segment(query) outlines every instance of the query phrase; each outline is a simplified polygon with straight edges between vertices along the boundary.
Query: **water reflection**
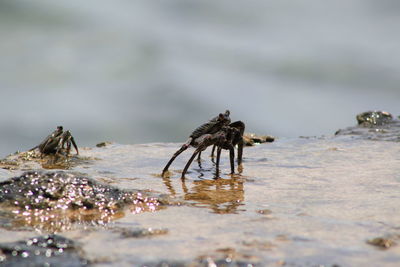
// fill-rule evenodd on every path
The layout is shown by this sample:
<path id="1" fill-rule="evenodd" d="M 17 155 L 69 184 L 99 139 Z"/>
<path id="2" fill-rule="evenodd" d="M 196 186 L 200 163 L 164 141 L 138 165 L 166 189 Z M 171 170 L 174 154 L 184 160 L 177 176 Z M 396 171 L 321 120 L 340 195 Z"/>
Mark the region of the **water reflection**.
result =
<path id="1" fill-rule="evenodd" d="M 231 178 L 227 179 L 220 178 L 211 180 L 206 179 L 193 181 L 191 188 L 189 189 L 186 185 L 185 181 L 182 181 L 182 187 L 185 200 L 194 201 L 196 206 L 210 208 L 215 213 L 222 214 L 233 213 L 237 213 L 244 200 L 244 190 L 243 181 L 240 177 L 232 176 Z"/>
<path id="2" fill-rule="evenodd" d="M 243 168 L 242 164 L 236 167 L 238 174 L 229 174 L 226 178 L 222 178 L 216 171 L 216 164 L 214 158 L 213 150 L 210 155 L 212 165 L 208 165 L 206 169 L 201 162 L 205 162 L 205 160 L 201 158 L 200 153 L 197 159 L 198 168 L 192 168 L 188 173 L 197 174 L 197 179 L 193 181 L 189 179 L 179 179 L 184 200 L 197 207 L 205 207 L 211 209 L 213 213 L 226 214 L 238 213 L 240 211 L 244 211 L 244 209 L 240 210 L 239 207 L 243 205 L 244 197 L 244 179 L 241 175 Z M 162 176 L 163 182 L 172 196 L 179 195 L 171 179 L 173 173 L 169 172 L 164 176 Z"/>
<path id="3" fill-rule="evenodd" d="M 239 207 L 244 205 L 244 179 L 239 175 L 231 175 L 230 178 L 199 179 L 194 181 L 184 180 L 180 180 L 184 200 L 197 207 L 203 207 L 211 209 L 213 213 L 224 214 L 234 214 L 245 210 Z M 163 181 L 171 194 L 175 196 L 177 192 L 174 187 L 170 177 L 163 177 Z"/>

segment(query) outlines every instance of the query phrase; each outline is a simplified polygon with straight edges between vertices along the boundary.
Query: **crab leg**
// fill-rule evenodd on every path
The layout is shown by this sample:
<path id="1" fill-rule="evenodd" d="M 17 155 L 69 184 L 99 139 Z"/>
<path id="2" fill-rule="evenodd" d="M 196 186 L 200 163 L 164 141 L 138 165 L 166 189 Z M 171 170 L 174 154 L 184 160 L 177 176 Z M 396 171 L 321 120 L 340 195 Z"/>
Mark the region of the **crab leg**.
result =
<path id="1" fill-rule="evenodd" d="M 217 150 L 216 165 L 216 176 L 218 179 L 219 175 L 219 169 L 220 157 L 222 148 L 220 147 L 218 147 Z"/>
<path id="2" fill-rule="evenodd" d="M 215 155 L 214 157 L 216 145 L 213 145 L 212 150 L 210 156 L 212 160 L 213 163 L 214 161 L 214 159 Z M 201 150 L 198 155 L 198 156 L 197 160 L 200 161 L 201 159 Z"/>
<path id="3" fill-rule="evenodd" d="M 235 170 L 234 172 L 234 148 L 232 145 L 229 149 L 230 153 L 229 152 L 230 157 L 231 173 L 232 174 L 234 174 Z"/>
<path id="4" fill-rule="evenodd" d="M 175 159 L 175 158 L 189 147 L 187 144 L 185 144 L 177 151 L 176 151 L 172 157 L 164 168 L 162 172 L 162 177 L 167 172 L 169 167 Z"/>
<path id="5" fill-rule="evenodd" d="M 71 147 L 71 143 L 70 139 L 66 142 L 67 144 L 67 149 L 66 147 L 67 151 L 67 155 L 71 154 L 70 153 Z"/>
<path id="6" fill-rule="evenodd" d="M 77 145 L 75 142 L 74 138 L 71 136 L 71 141 L 77 153 L 78 156 L 79 154 L 79 153 Z"/>
<path id="7" fill-rule="evenodd" d="M 184 170 L 183 170 L 181 178 L 184 179 L 185 177 L 185 175 L 189 167 L 194 159 L 199 152 L 200 154 L 200 150 L 201 152 L 203 148 L 197 148 L 185 166 Z"/>
<path id="8" fill-rule="evenodd" d="M 234 148 L 232 145 L 229 149 L 230 160 L 231 170 L 231 174 L 234 174 Z M 219 169 L 220 157 L 222 149 L 221 147 L 218 147 L 217 151 L 216 168 L 216 172 L 217 178 L 219 175 Z"/>
<path id="9" fill-rule="evenodd" d="M 243 137 L 240 142 L 238 144 L 238 157 L 237 162 L 238 160 L 238 164 L 239 166 L 242 162 L 243 146 L 244 146 Z"/>
<path id="10" fill-rule="evenodd" d="M 245 124 L 241 121 L 236 121 L 232 123 L 229 126 L 233 127 L 239 130 L 240 134 L 240 140 L 236 140 L 236 141 L 238 145 L 238 164 L 239 166 L 242 162 L 243 147 L 244 145 L 243 136 L 245 129 Z"/>
<path id="11" fill-rule="evenodd" d="M 55 154 L 60 154 L 60 150 L 61 152 L 64 147 L 65 141 L 66 143 L 65 137 L 65 133 L 67 132 L 64 132 L 58 141 L 57 148 Z"/>
<path id="12" fill-rule="evenodd" d="M 213 145 L 211 153 L 211 157 L 213 162 L 214 162 L 214 154 L 216 146 L 217 145 Z"/>

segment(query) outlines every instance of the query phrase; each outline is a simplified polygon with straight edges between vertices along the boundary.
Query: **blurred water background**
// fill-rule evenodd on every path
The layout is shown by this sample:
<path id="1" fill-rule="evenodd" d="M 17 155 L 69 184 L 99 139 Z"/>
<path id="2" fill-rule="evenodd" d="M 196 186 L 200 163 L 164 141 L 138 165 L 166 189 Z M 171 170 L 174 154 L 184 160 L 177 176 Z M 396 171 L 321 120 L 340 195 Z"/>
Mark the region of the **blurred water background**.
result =
<path id="1" fill-rule="evenodd" d="M 91 146 L 106 140 L 127 144 L 151 142 L 183 142 L 194 128 L 209 118 L 230 108 L 232 119 L 246 121 L 247 131 L 286 137 L 332 134 L 339 128 L 354 125 L 356 113 L 372 109 L 386 110 L 396 115 L 400 115 L 400 34 L 400 2 L 396 0 L 342 0 L 329 2 L 307 0 L 255 1 L 200 1 L 178 0 L 161 1 L 45 0 L 0 0 L 0 156 L 33 147 L 59 125 L 71 130 L 79 146 Z"/>

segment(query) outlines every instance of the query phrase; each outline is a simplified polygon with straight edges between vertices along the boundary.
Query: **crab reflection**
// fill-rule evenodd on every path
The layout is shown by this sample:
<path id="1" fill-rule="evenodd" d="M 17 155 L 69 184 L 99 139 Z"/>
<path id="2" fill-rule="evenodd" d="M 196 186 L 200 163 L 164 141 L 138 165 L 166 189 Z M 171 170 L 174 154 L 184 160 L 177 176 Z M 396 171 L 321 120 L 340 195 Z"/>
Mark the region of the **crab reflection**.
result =
<path id="1" fill-rule="evenodd" d="M 187 188 L 185 181 L 182 181 L 182 187 L 184 194 L 184 199 L 188 201 L 194 201 L 194 206 L 210 208 L 214 213 L 224 214 L 229 213 L 237 213 L 244 200 L 244 190 L 243 181 L 241 178 L 232 176 L 232 178 L 228 179 L 219 178 L 219 179 L 208 180 L 206 179 L 193 181 L 191 189 Z"/>
<path id="2" fill-rule="evenodd" d="M 192 181 L 184 180 L 180 180 L 184 200 L 197 207 L 203 207 L 211 209 L 213 213 L 224 214 L 234 214 L 245 210 L 239 208 L 245 204 L 243 204 L 244 200 L 244 179 L 238 175 L 232 175 L 227 178 L 201 179 Z M 163 181 L 172 196 L 178 194 L 174 187 L 170 177 L 163 177 Z"/>

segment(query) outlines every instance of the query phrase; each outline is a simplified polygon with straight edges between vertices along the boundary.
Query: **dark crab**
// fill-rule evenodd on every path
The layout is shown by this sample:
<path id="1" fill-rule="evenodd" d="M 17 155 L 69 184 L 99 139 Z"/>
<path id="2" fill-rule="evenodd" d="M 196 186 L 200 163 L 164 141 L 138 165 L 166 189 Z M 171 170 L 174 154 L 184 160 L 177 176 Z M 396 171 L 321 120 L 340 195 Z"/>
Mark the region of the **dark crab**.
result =
<path id="1" fill-rule="evenodd" d="M 79 154 L 78 148 L 75 142 L 74 138 L 69 130 L 63 131 L 63 126 L 57 126 L 57 129 L 43 140 L 39 145 L 30 150 L 39 149 L 41 155 L 55 155 L 64 154 L 69 155 L 71 148 L 71 143 L 75 149 L 77 154 Z"/>
<path id="2" fill-rule="evenodd" d="M 217 177 L 219 174 L 219 165 L 221 150 L 224 149 L 229 150 L 231 170 L 231 174 L 234 174 L 234 149 L 237 144 L 238 150 L 237 162 L 240 167 L 242 160 L 243 149 L 244 143 L 243 136 L 245 128 L 245 124 L 241 121 L 237 121 L 230 124 L 226 127 L 223 127 L 222 131 L 226 134 L 225 138 L 223 142 L 214 144 L 213 149 L 217 146 L 217 150 L 216 167 L 217 165 L 216 171 Z"/>
<path id="3" fill-rule="evenodd" d="M 243 134 L 245 127 L 244 122 L 238 121 L 231 123 L 229 109 L 224 114 L 220 113 L 219 115 L 195 129 L 188 139 L 177 152 L 176 151 L 163 170 L 162 175 L 164 176 L 170 166 L 177 156 L 191 146 L 196 149 L 182 171 L 182 178 L 184 178 L 186 173 L 194 158 L 208 147 L 212 145 L 216 147 L 217 149 L 216 174 L 219 175 L 219 165 L 221 150 L 226 149 L 230 151 L 230 155 L 231 173 L 234 173 L 234 147 L 238 144 L 238 164 L 240 165 L 242 160 L 243 142 Z"/>
<path id="4" fill-rule="evenodd" d="M 234 147 L 238 144 L 238 165 L 240 165 L 242 160 L 242 158 L 243 146 L 246 145 L 244 133 L 245 128 L 245 124 L 241 121 L 237 121 L 228 125 L 231 127 L 238 129 L 237 130 L 231 130 L 229 131 L 233 134 L 232 139 L 232 144 Z M 215 162 L 214 160 L 215 156 L 215 150 L 217 146 L 215 143 L 212 148 L 212 150 L 210 156 L 212 158 L 212 162 L 216 163 Z M 198 159 L 197 159 L 200 163 L 201 159 L 201 152 L 202 154 L 201 150 L 198 154 Z M 230 149 L 225 145 L 221 145 L 225 147 L 219 147 L 225 149 Z"/>

